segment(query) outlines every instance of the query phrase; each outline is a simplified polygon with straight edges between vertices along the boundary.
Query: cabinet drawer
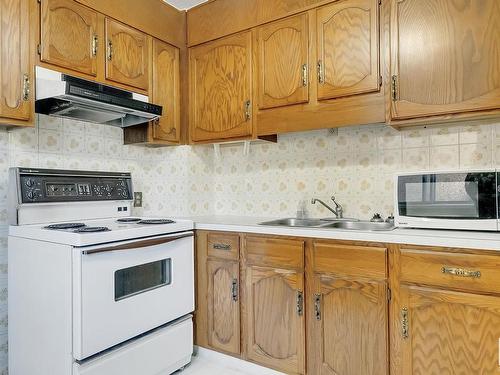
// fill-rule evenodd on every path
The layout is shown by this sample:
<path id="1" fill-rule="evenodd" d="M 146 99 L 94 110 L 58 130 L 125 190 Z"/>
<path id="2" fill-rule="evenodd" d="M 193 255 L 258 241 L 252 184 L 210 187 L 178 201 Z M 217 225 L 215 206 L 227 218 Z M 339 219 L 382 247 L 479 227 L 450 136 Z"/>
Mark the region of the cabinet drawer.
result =
<path id="1" fill-rule="evenodd" d="M 500 293 L 500 256 L 441 252 L 437 252 L 406 248 L 401 250 L 401 281 L 405 282 L 436 286 L 440 286 L 448 288 L 471 291 L 491 293 Z"/>
<path id="2" fill-rule="evenodd" d="M 387 278 L 387 249 L 382 247 L 359 246 L 317 241 L 314 244 L 314 271 L 318 273 L 331 273 L 351 277 L 364 277 L 374 279 L 381 279 L 383 280 Z"/>
<path id="3" fill-rule="evenodd" d="M 304 265 L 304 249 L 305 245 L 304 241 L 292 239 L 283 239 L 268 237 L 247 236 L 245 240 L 245 255 L 247 264 L 289 269 L 303 269 Z"/>
<path id="4" fill-rule="evenodd" d="M 213 257 L 222 258 L 220 259 L 238 260 L 240 248 L 239 243 L 239 235 L 232 233 L 209 233 L 207 242 L 208 246 L 208 256 Z"/>

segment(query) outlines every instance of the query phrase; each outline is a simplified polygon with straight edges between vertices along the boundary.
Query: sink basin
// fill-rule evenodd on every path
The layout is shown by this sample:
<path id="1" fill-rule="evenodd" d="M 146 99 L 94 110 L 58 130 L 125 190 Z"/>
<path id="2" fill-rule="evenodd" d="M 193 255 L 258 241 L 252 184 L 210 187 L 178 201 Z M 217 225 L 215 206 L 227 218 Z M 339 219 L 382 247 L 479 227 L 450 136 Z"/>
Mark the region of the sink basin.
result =
<path id="1" fill-rule="evenodd" d="M 395 225 L 391 223 L 381 222 L 357 221 L 358 222 L 346 221 L 338 222 L 332 223 L 326 226 L 322 226 L 322 228 L 330 228 L 350 230 L 369 231 L 391 231 L 395 229 Z"/>
<path id="2" fill-rule="evenodd" d="M 259 225 L 271 226 L 294 227 L 320 227 L 325 225 L 325 222 L 319 219 L 308 219 L 288 218 L 281 219 L 260 223 Z"/>

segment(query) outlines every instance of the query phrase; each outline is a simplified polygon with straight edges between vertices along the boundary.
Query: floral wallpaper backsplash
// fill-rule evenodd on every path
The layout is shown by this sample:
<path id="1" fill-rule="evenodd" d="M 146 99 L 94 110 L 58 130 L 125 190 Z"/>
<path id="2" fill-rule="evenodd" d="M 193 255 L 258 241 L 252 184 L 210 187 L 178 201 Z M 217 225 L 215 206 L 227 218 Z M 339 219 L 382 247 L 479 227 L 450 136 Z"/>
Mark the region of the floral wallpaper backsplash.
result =
<path id="1" fill-rule="evenodd" d="M 344 207 L 346 216 L 368 219 L 377 211 L 385 217 L 393 212 L 393 174 L 402 171 L 500 167 L 500 120 L 495 120 L 418 128 L 399 131 L 383 125 L 343 128 L 333 131 L 325 130 L 281 135 L 277 143 L 255 143 L 247 149 L 240 144 L 223 145 L 218 152 L 211 146 L 152 148 L 140 146 L 124 146 L 122 130 L 117 128 L 48 117 L 39 115 L 36 128 L 0 128 L 0 375 L 7 374 L 7 185 L 9 166 L 117 171 L 131 171 L 133 176 L 134 190 L 143 192 L 143 207 L 134 210 L 136 215 L 167 216 L 237 215 L 267 217 L 286 217 L 295 216 L 299 202 L 303 201 L 311 217 L 331 216 L 322 206 L 309 204 L 312 196 L 328 201 L 333 194 Z"/>

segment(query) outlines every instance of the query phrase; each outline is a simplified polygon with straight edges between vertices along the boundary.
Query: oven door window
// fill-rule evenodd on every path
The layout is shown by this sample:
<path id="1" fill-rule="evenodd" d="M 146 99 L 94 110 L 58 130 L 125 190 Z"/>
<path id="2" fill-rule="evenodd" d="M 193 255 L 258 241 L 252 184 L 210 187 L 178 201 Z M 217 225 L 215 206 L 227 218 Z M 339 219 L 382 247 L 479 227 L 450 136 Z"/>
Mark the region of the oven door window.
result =
<path id="1" fill-rule="evenodd" d="M 496 219 L 496 178 L 495 173 L 460 173 L 432 174 L 405 176 L 400 176 L 398 180 L 398 206 L 400 216 L 450 219 Z"/>
<path id="2" fill-rule="evenodd" d="M 171 266 L 171 259 L 165 259 L 157 261 L 122 269 L 116 271 L 114 276 L 115 301 L 121 300 L 161 287 L 171 284 L 171 277 L 172 273 Z"/>

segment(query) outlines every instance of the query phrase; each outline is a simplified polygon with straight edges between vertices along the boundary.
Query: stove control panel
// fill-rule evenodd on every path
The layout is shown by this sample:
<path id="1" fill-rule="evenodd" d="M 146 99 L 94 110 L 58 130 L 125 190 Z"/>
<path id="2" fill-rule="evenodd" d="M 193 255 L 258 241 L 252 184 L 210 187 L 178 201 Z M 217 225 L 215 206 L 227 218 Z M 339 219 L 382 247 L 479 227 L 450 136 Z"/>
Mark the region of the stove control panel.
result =
<path id="1" fill-rule="evenodd" d="M 133 200 L 133 194 L 130 174 L 126 173 L 114 173 L 71 171 L 47 170 L 21 169 L 20 170 L 18 183 L 22 199 L 22 203 L 37 203 L 60 202 L 117 200 Z"/>

